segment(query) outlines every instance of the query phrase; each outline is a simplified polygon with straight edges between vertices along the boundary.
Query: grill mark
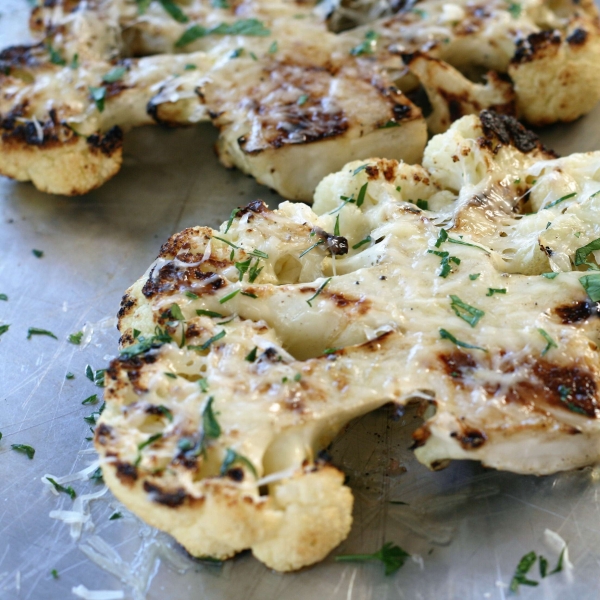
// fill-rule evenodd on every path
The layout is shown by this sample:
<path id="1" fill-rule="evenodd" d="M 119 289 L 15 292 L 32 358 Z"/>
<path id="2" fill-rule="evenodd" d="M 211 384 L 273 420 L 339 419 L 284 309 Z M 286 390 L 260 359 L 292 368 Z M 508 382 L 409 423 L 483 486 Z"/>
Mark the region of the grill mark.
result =
<path id="1" fill-rule="evenodd" d="M 168 263 L 161 268 L 155 276 L 155 268 L 151 271 L 148 279 L 142 288 L 142 292 L 145 297 L 149 299 L 159 294 L 170 294 L 174 293 L 180 289 L 192 289 L 192 282 L 202 282 L 215 276 L 216 272 L 203 272 L 197 267 L 184 269 L 177 267 L 172 263 Z M 225 281 L 220 277 L 218 277 L 208 283 L 204 283 L 202 293 L 206 294 L 210 294 L 220 289 L 225 285 Z"/>
<path id="2" fill-rule="evenodd" d="M 116 475 L 123 485 L 132 486 L 138 478 L 137 468 L 133 465 L 129 463 L 118 461 L 116 464 Z"/>
<path id="3" fill-rule="evenodd" d="M 572 324 L 584 321 L 593 316 L 598 316 L 598 305 L 585 300 L 569 304 L 562 305 L 555 308 L 555 312 L 561 320 L 563 324 Z"/>
<path id="4" fill-rule="evenodd" d="M 98 151 L 109 157 L 116 152 L 121 150 L 123 143 L 123 132 L 121 128 L 115 125 L 103 135 L 101 134 L 91 134 L 86 140 L 89 147 L 92 152 Z"/>
<path id="5" fill-rule="evenodd" d="M 517 40 L 515 54 L 511 60 L 511 64 L 523 64 L 534 60 L 539 57 L 546 48 L 559 45 L 561 41 L 561 35 L 555 30 L 545 30 L 539 32 L 533 33 L 524 38 Z"/>
<path id="6" fill-rule="evenodd" d="M 165 491 L 159 486 L 148 481 L 144 481 L 143 488 L 151 497 L 151 501 L 173 508 L 175 508 L 183 504 L 186 499 L 187 494 L 183 488 L 178 488 L 174 491 Z"/>

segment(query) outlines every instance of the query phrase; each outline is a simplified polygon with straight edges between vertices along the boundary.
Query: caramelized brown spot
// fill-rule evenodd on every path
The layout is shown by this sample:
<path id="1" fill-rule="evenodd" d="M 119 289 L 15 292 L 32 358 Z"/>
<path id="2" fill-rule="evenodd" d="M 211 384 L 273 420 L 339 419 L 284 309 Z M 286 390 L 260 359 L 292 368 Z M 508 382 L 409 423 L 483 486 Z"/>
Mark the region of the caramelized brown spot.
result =
<path id="1" fill-rule="evenodd" d="M 503 145 L 512 145 L 522 152 L 527 153 L 535 149 L 543 150 L 545 152 L 553 154 L 542 146 L 537 135 L 523 127 L 516 119 L 510 116 L 499 114 L 490 110 L 483 110 L 480 114 L 480 120 L 483 128 L 484 138 L 480 143 L 495 152 Z"/>
<path id="2" fill-rule="evenodd" d="M 173 508 L 183 504 L 187 495 L 183 488 L 178 488 L 174 491 L 168 493 L 158 486 L 148 481 L 144 481 L 143 488 L 151 497 L 152 501 Z"/>
<path id="3" fill-rule="evenodd" d="M 137 468 L 132 464 L 119 461 L 116 464 L 116 474 L 120 481 L 125 485 L 131 486 L 137 480 L 138 476 Z"/>
<path id="4" fill-rule="evenodd" d="M 583 45 L 587 39 L 588 35 L 587 31 L 580 28 L 576 28 L 566 40 L 568 44 L 574 46 Z"/>
<path id="5" fill-rule="evenodd" d="M 100 134 L 94 134 L 89 136 L 86 141 L 91 151 L 99 151 L 106 156 L 110 156 L 121 149 L 123 144 L 123 132 L 120 127 L 115 125 L 108 131 L 104 135 Z"/>
<path id="6" fill-rule="evenodd" d="M 101 423 L 96 427 L 95 432 L 95 437 L 98 444 L 102 445 L 106 445 L 112 438 L 112 428 L 104 423 Z"/>
<path id="7" fill-rule="evenodd" d="M 427 441 L 431 435 L 431 433 L 427 425 L 424 425 L 413 432 L 412 436 L 414 441 L 414 442 L 411 448 L 414 449 L 424 446 Z"/>
<path id="8" fill-rule="evenodd" d="M 467 426 L 463 426 L 461 432 L 452 432 L 450 437 L 456 438 L 464 450 L 472 450 L 477 449 L 484 445 L 487 439 L 486 435 L 479 430 Z"/>
<path id="9" fill-rule="evenodd" d="M 439 358 L 443 364 L 445 372 L 456 381 L 460 383 L 466 375 L 471 373 L 476 366 L 476 363 L 471 354 L 469 354 L 459 350 L 447 353 L 442 353 L 438 355 Z"/>
<path id="10" fill-rule="evenodd" d="M 202 294 L 210 294 L 224 286 L 225 282 L 221 277 L 215 277 L 216 273 L 212 272 L 204 272 L 198 267 L 185 268 L 177 266 L 174 263 L 170 262 L 160 268 L 157 273 L 153 267 L 148 279 L 142 288 L 142 292 L 146 298 L 151 298 L 158 294 L 171 294 L 180 290 L 191 289 L 193 282 L 202 282 L 209 279 L 209 282 L 204 284 Z M 198 289 L 194 288 L 197 294 Z"/>
<path id="11" fill-rule="evenodd" d="M 563 324 L 572 324 L 587 320 L 590 316 L 598 316 L 598 309 L 597 305 L 586 300 L 564 305 L 555 308 L 555 312 L 562 321 Z"/>
<path id="12" fill-rule="evenodd" d="M 554 30 L 546 30 L 533 33 L 522 39 L 517 40 L 515 53 L 511 61 L 514 64 L 520 64 L 532 61 L 546 49 L 560 44 L 561 40 L 560 34 Z"/>

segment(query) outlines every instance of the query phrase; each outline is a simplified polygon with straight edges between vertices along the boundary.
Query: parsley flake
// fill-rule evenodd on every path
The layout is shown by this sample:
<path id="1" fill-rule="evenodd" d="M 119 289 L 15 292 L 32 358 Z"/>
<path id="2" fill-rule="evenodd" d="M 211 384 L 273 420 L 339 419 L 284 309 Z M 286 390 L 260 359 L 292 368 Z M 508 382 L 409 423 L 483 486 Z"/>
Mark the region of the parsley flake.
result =
<path id="1" fill-rule="evenodd" d="M 510 591 L 514 593 L 518 592 L 519 585 L 537 586 L 538 582 L 526 578 L 527 574 L 537 559 L 536 553 L 532 551 L 522 557 L 518 564 L 510 584 Z"/>
<path id="2" fill-rule="evenodd" d="M 14 450 L 18 452 L 26 454 L 29 459 L 31 460 L 34 458 L 35 450 L 32 446 L 23 444 L 12 444 L 11 447 Z"/>
<path id="3" fill-rule="evenodd" d="M 92 99 L 94 100 L 97 109 L 101 114 L 104 110 L 105 106 L 106 87 L 99 87 L 89 86 L 88 90 Z"/>
<path id="4" fill-rule="evenodd" d="M 229 469 L 235 464 L 241 464 L 247 467 L 251 471 L 255 478 L 258 478 L 258 474 L 253 464 L 245 457 L 239 454 L 232 449 L 228 447 L 225 457 L 221 466 L 220 473 L 221 476 L 226 475 Z"/>
<path id="5" fill-rule="evenodd" d="M 581 284 L 592 301 L 596 302 L 600 302 L 600 273 L 593 273 L 595 274 L 586 275 L 580 278 L 579 280 Z"/>
<path id="6" fill-rule="evenodd" d="M 522 7 L 520 3 L 516 2 L 509 2 L 508 5 L 507 9 L 508 11 L 514 19 L 516 19 L 520 16 L 522 11 Z"/>
<path id="7" fill-rule="evenodd" d="M 379 36 L 375 31 L 369 30 L 371 31 L 366 32 L 364 41 L 354 47 L 350 51 L 351 56 L 358 56 L 366 54 L 373 54 L 376 48 L 377 40 Z"/>
<path id="8" fill-rule="evenodd" d="M 173 414 L 170 409 L 163 405 L 159 405 L 155 407 L 157 411 L 167 418 L 169 422 L 173 422 Z"/>
<path id="9" fill-rule="evenodd" d="M 199 296 L 196 294 L 190 291 L 187 291 L 183 294 L 187 297 L 193 300 L 195 300 L 199 299 Z"/>
<path id="10" fill-rule="evenodd" d="M 306 301 L 309 306 L 312 307 L 312 303 L 311 302 L 321 293 L 331 280 L 332 278 L 330 277 L 317 289 L 315 293 L 310 299 Z"/>
<path id="11" fill-rule="evenodd" d="M 600 237 L 599 239 L 594 240 L 586 245 L 577 249 L 575 254 L 574 265 L 578 266 L 585 263 L 588 255 L 595 251 L 600 250 Z"/>
<path id="12" fill-rule="evenodd" d="M 77 495 L 74 489 L 70 486 L 65 487 L 60 484 L 50 477 L 46 477 L 46 480 L 50 482 L 53 486 L 57 492 L 61 492 L 69 495 L 73 501 Z"/>
<path id="13" fill-rule="evenodd" d="M 49 44 L 47 43 L 46 48 L 50 57 L 50 63 L 57 65 L 62 66 L 66 65 L 66 61 L 59 52 L 55 49 Z"/>
<path id="14" fill-rule="evenodd" d="M 443 339 L 447 339 L 456 345 L 468 349 L 477 349 L 486 352 L 488 351 L 484 348 L 464 342 L 459 340 L 453 335 L 445 329 L 441 328 L 439 330 L 440 337 Z"/>
<path id="15" fill-rule="evenodd" d="M 476 280 L 480 275 L 480 273 L 474 273 L 476 274 L 471 274 L 469 275 L 469 279 L 472 281 Z"/>
<path id="16" fill-rule="evenodd" d="M 313 244 L 305 250 L 299 255 L 299 258 L 301 258 L 316 247 L 320 245 L 324 244 L 324 240 L 320 239 L 322 240 L 320 240 Z"/>
<path id="17" fill-rule="evenodd" d="M 227 223 L 227 225 L 224 233 L 227 234 L 235 218 L 239 213 L 241 209 L 239 208 L 234 208 L 230 214 L 230 217 Z"/>
<path id="18" fill-rule="evenodd" d="M 51 575 L 53 579 L 58 579 L 59 575 L 57 570 L 56 569 L 52 569 L 51 571 Z"/>
<path id="19" fill-rule="evenodd" d="M 266 28 L 262 22 L 253 18 L 236 21 L 232 23 L 223 23 L 211 28 L 206 28 L 200 25 L 194 25 L 187 29 L 179 39 L 175 43 L 175 47 L 180 48 L 208 35 L 237 35 L 258 36 L 262 37 L 270 35 L 270 30 Z"/>
<path id="20" fill-rule="evenodd" d="M 455 314 L 460 318 L 471 325 L 471 327 L 475 327 L 479 321 L 485 314 L 485 312 L 465 303 L 456 295 L 450 295 L 451 303 L 451 307 Z"/>
<path id="21" fill-rule="evenodd" d="M 124 76 L 127 71 L 126 67 L 122 66 L 117 66 L 104 75 L 103 74 L 102 80 L 107 83 L 113 83 L 120 80 Z"/>
<path id="22" fill-rule="evenodd" d="M 268 52 L 269 54 L 273 54 L 277 52 L 278 48 L 278 43 L 276 39 L 275 41 L 273 41 L 269 47 Z"/>
<path id="23" fill-rule="evenodd" d="M 410 555 L 400 547 L 389 542 L 386 542 L 379 551 L 372 554 L 359 554 L 339 555 L 335 557 L 335 560 L 341 562 L 351 561 L 366 562 L 364 561 L 379 560 L 385 565 L 385 575 L 391 575 L 398 571 L 403 566 Z"/>
<path id="24" fill-rule="evenodd" d="M 428 205 L 428 201 L 420 199 L 417 199 L 416 203 L 417 207 L 421 209 L 422 210 L 429 210 Z"/>
<path id="25" fill-rule="evenodd" d="M 553 279 L 559 275 L 559 273 L 557 272 L 548 272 L 546 273 L 542 273 L 541 276 L 546 278 L 549 279 Z"/>
<path id="26" fill-rule="evenodd" d="M 95 404 L 99 401 L 98 400 L 97 394 L 96 394 L 89 396 L 89 397 L 82 401 L 82 405 L 88 405 Z"/>
<path id="27" fill-rule="evenodd" d="M 568 194 L 552 202 L 544 207 L 544 209 L 548 209 L 555 206 L 560 203 L 566 200 L 576 196 L 578 194 L 575 192 Z"/>
<path id="28" fill-rule="evenodd" d="M 366 244 L 371 242 L 372 240 L 371 236 L 369 234 L 368 236 L 354 245 L 353 244 L 352 249 L 357 249 Z"/>
<path id="29" fill-rule="evenodd" d="M 185 13 L 181 9 L 173 0 L 159 0 L 160 3 L 165 11 L 175 20 L 180 23 L 185 23 L 189 21 L 189 19 Z"/>
<path id="30" fill-rule="evenodd" d="M 367 190 L 368 182 L 366 182 L 360 189 L 356 201 L 356 206 L 359 207 L 363 204 Z"/>
<path id="31" fill-rule="evenodd" d="M 3 324 L 5 325 L 0 325 L 0 335 L 2 335 L 8 331 L 10 327 L 10 324 Z"/>
<path id="32" fill-rule="evenodd" d="M 541 354 L 542 357 L 546 355 L 548 351 L 552 348 L 558 348 L 558 346 L 551 337 L 544 329 L 538 327 L 538 331 L 542 337 L 546 340 L 547 344 Z"/>
<path id="33" fill-rule="evenodd" d="M 54 339 L 58 340 L 57 336 L 51 332 L 47 330 L 33 327 L 29 327 L 28 332 L 27 339 L 29 340 L 34 335 L 43 335 L 54 338 Z"/>
<path id="34" fill-rule="evenodd" d="M 211 439 L 217 439 L 221 434 L 221 428 L 216 418 L 212 408 L 214 399 L 211 395 L 208 399 L 202 414 L 204 437 Z"/>
<path id="35" fill-rule="evenodd" d="M 32 252 L 37 258 L 41 258 L 44 256 L 44 252 L 42 250 L 34 249 L 33 248 Z"/>
<path id="36" fill-rule="evenodd" d="M 225 316 L 221 314 L 216 312 L 202 309 L 197 309 L 195 313 L 199 316 L 207 316 L 213 318 L 222 318 Z"/>
<path id="37" fill-rule="evenodd" d="M 366 164 L 364 164 L 358 167 L 352 172 L 352 176 L 355 176 L 360 172 L 364 170 L 369 166 L 368 163 Z"/>
<path id="38" fill-rule="evenodd" d="M 72 334 L 69 334 L 68 338 L 67 338 L 70 343 L 76 345 L 80 345 L 81 341 L 83 337 L 83 330 Z"/>
<path id="39" fill-rule="evenodd" d="M 307 94 L 303 94 L 298 98 L 297 103 L 297 105 L 300 106 L 304 105 L 308 100 L 309 99 L 309 95 Z"/>
<path id="40" fill-rule="evenodd" d="M 114 512 L 109 518 L 110 521 L 115 520 L 123 518 L 123 517 L 122 513 L 118 512 Z"/>
<path id="41" fill-rule="evenodd" d="M 495 294 L 506 294 L 507 292 L 506 288 L 488 288 L 488 292 L 485 295 L 489 297 L 494 295 Z"/>
<path id="42" fill-rule="evenodd" d="M 8 301 L 8 296 L 6 294 L 0 293 L 0 300 L 3 301 Z"/>
<path id="43" fill-rule="evenodd" d="M 255 361 L 257 357 L 257 351 L 258 349 L 259 348 L 255 347 L 246 355 L 245 360 L 249 362 L 255 362 Z"/>

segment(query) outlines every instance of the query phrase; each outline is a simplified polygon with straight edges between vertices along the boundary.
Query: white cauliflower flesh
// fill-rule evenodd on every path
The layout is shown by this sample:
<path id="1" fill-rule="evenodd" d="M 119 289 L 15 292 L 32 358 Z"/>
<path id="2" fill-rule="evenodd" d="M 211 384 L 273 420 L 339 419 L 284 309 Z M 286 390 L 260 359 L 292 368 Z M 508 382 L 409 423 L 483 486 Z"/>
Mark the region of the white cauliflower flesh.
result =
<path id="1" fill-rule="evenodd" d="M 598 12 L 591 0 L 567 2 L 489 0 L 475 4 L 468 0 L 428 0 L 339 35 L 329 30 L 327 4 L 286 0 L 242 0 L 214 5 L 208 0 L 170 2 L 123 0 L 53 0 L 32 10 L 31 29 L 42 41 L 38 45 L 9 48 L 0 53 L 0 173 L 24 181 L 31 180 L 41 190 L 63 194 L 81 194 L 103 183 L 120 169 L 122 131 L 145 124 L 190 125 L 210 119 L 221 132 L 217 146 L 220 159 L 227 166 L 236 166 L 287 198 L 311 201 L 318 181 L 351 160 L 371 155 L 410 162 L 419 161 L 426 141 L 426 126 L 433 133 L 445 131 L 454 120 L 490 107 L 537 125 L 573 120 L 592 109 L 600 96 L 600 31 Z M 422 84 L 433 112 L 426 119 L 408 97 Z M 109 135 L 113 143 L 98 151 L 97 140 Z M 306 165 L 301 176 L 296 164 Z"/>
<path id="2" fill-rule="evenodd" d="M 417 398 L 429 405 L 428 418 L 414 434 L 417 459 L 436 470 L 452 459 L 477 459 L 489 466 L 521 473 L 545 474 L 590 464 L 600 458 L 598 337 L 600 282 L 596 258 L 600 248 L 600 152 L 558 159 L 512 118 L 484 111 L 480 117 L 466 116 L 428 144 L 422 166 L 375 158 L 351 163 L 319 184 L 313 208 L 287 202 L 274 212 L 258 201 L 236 211 L 218 232 L 205 227 L 190 228 L 172 237 L 143 277 L 126 292 L 118 318 L 124 350 L 107 371 L 106 407 L 98 422 L 95 440 L 107 482 L 117 497 L 149 523 L 173 534 L 192 554 L 226 558 L 248 547 L 266 565 L 284 572 L 317 562 L 348 535 L 353 500 L 340 471 L 318 459 L 321 452 L 349 420 L 389 402 L 404 404 Z"/>

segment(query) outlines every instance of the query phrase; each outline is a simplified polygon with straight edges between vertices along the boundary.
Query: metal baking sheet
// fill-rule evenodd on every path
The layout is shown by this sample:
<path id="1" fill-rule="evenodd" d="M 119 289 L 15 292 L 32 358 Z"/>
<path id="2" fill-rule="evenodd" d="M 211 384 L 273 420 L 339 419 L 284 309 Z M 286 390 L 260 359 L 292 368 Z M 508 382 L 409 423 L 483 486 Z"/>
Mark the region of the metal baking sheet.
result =
<path id="1" fill-rule="evenodd" d="M 521 476 L 484 469 L 478 463 L 458 462 L 435 474 L 416 462 L 409 448 L 418 417 L 410 411 L 400 417 L 387 407 L 352 423 L 332 447 L 333 463 L 346 470 L 355 497 L 354 524 L 349 538 L 333 553 L 374 552 L 386 541 L 393 541 L 415 556 L 396 575 L 385 578 L 381 564 L 336 563 L 331 556 L 318 565 L 290 575 L 271 572 L 246 552 L 218 567 L 192 560 L 167 536 L 141 523 L 108 493 L 90 503 L 91 517 L 78 540 L 71 537 L 69 526 L 48 516 L 51 511 L 71 509 L 72 501 L 65 494 L 55 497 L 40 480 L 47 473 L 58 476 L 79 471 L 94 461 L 85 417 L 92 411 L 80 401 L 99 390 L 83 375 L 87 364 L 100 369 L 115 354 L 118 337 L 114 319 L 122 293 L 145 270 L 169 235 L 187 226 L 202 224 L 217 227 L 235 207 L 260 197 L 273 206 L 281 199 L 238 172 L 222 169 L 211 150 L 216 136 L 209 124 L 187 130 L 139 129 L 126 136 L 124 167 L 119 175 L 99 190 L 81 198 L 51 197 L 30 186 L 0 179 L 0 293 L 8 294 L 9 302 L 0 302 L 0 324 L 11 323 L 10 331 L 0 338 L 0 559 L 0 599 L 59 600 L 74 598 L 72 588 L 82 585 L 91 590 L 123 590 L 125 598 L 161 600 L 222 599 L 350 600 L 365 599 L 502 599 L 510 595 L 508 585 L 520 557 L 531 550 L 544 554 L 553 566 L 558 554 L 545 543 L 545 529 L 555 531 L 568 542 L 573 569 L 543 580 L 538 587 L 521 587 L 521 598 L 597 599 L 600 594 L 600 505 L 598 499 L 600 472 L 590 468 L 548 477 Z M 541 132 L 544 141 L 562 154 L 599 148 L 600 107 L 573 125 L 552 127 Z M 26 21 L 29 8 L 25 0 L 1 0 L 0 47 L 27 39 Z M 103 486 L 86 480 L 71 483 L 79 495 L 101 491 Z M 33 461 L 9 449 L 12 443 L 30 444 L 37 450 Z M 41 336 L 26 340 L 28 326 L 52 330 L 59 340 Z M 84 328 L 83 345 L 68 344 L 66 335 Z M 125 518 L 108 520 L 115 511 L 121 511 Z M 40 259 L 31 250 L 44 251 Z"/>

